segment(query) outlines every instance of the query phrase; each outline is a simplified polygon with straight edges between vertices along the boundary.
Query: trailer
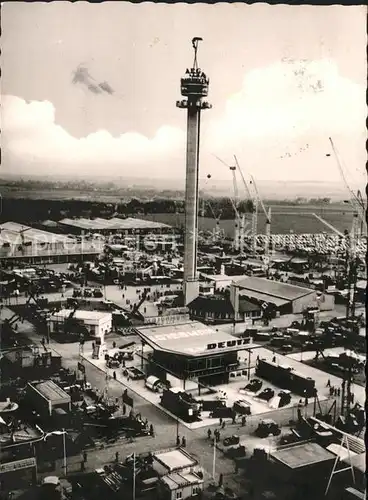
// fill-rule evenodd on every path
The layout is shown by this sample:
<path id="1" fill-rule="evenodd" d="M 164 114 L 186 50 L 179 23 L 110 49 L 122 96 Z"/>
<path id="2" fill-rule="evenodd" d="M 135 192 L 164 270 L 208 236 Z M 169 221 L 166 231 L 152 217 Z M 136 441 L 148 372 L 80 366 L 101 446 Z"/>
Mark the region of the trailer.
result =
<path id="1" fill-rule="evenodd" d="M 257 364 L 256 371 L 257 376 L 265 379 L 283 389 L 289 390 L 294 393 L 307 398 L 315 395 L 315 382 L 312 378 L 304 376 L 303 374 L 297 372 L 292 368 L 286 365 L 277 364 L 273 362 L 260 359 Z"/>

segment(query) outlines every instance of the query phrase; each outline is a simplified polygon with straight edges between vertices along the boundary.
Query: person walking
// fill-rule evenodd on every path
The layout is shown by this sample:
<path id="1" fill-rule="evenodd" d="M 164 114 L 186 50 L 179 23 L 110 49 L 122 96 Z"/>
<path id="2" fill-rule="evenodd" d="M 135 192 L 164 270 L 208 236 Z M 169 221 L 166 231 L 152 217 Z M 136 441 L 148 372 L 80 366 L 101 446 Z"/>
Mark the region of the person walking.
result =
<path id="1" fill-rule="evenodd" d="M 184 449 L 186 446 L 186 438 L 183 436 L 181 444 L 181 445 Z"/>
<path id="2" fill-rule="evenodd" d="M 223 475 L 224 474 L 220 473 L 219 478 L 218 486 L 221 487 L 223 486 Z"/>
<path id="3" fill-rule="evenodd" d="M 243 428 L 246 424 L 246 419 L 245 415 L 243 416 L 242 417 L 241 424 Z"/>
<path id="4" fill-rule="evenodd" d="M 117 372 L 113 371 L 113 379 L 116 380 L 116 373 Z"/>
<path id="5" fill-rule="evenodd" d="M 118 463 L 119 461 L 119 454 L 118 450 L 115 454 L 115 462 Z"/>
<path id="6" fill-rule="evenodd" d="M 211 440 L 212 434 L 212 433 L 211 429 L 208 429 L 207 434 L 209 440 Z"/>
<path id="7" fill-rule="evenodd" d="M 226 424 L 225 420 L 223 420 L 221 428 L 224 429 L 225 429 Z"/>
<path id="8" fill-rule="evenodd" d="M 154 429 L 152 424 L 150 424 L 150 435 L 153 437 L 155 437 Z"/>
<path id="9" fill-rule="evenodd" d="M 222 425 L 223 419 L 221 418 L 223 417 L 220 417 L 219 422 L 220 428 Z"/>
<path id="10" fill-rule="evenodd" d="M 177 435 L 176 440 L 176 446 L 179 447 L 180 447 L 181 439 L 180 441 L 180 437 L 181 436 Z"/>
<path id="11" fill-rule="evenodd" d="M 85 450 L 83 453 L 83 460 L 86 464 L 88 458 L 87 453 Z"/>
<path id="12" fill-rule="evenodd" d="M 326 387 L 331 387 L 331 383 L 329 378 L 326 385 Z"/>

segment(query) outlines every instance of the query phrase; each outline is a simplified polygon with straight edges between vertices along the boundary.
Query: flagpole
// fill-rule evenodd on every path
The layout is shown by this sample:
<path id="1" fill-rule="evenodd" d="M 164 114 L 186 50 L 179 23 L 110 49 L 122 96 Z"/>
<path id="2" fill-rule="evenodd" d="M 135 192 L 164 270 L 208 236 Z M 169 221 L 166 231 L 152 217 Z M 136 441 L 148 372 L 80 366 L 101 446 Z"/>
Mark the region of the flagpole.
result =
<path id="1" fill-rule="evenodd" d="M 67 464 L 66 447 L 66 441 L 65 437 L 66 433 L 64 428 L 63 430 L 63 444 L 64 462 L 64 475 L 66 478 L 67 474 Z"/>
<path id="2" fill-rule="evenodd" d="M 215 479 L 215 475 L 216 461 L 216 444 L 217 440 L 215 435 L 214 440 L 214 444 L 213 461 L 213 468 L 212 473 L 213 479 Z"/>
<path id="3" fill-rule="evenodd" d="M 133 500 L 135 500 L 136 494 L 136 454 L 137 453 L 133 452 Z"/>

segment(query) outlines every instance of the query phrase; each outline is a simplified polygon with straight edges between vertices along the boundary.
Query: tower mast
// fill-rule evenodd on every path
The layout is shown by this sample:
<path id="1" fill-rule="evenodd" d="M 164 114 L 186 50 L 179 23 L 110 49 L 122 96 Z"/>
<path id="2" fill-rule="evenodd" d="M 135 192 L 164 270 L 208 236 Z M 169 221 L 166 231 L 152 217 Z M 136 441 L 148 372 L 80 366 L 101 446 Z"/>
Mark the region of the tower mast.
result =
<path id="1" fill-rule="evenodd" d="M 187 110 L 187 135 L 186 158 L 186 180 L 185 203 L 185 222 L 184 245 L 184 293 L 185 305 L 187 305 L 199 295 L 199 284 L 197 272 L 197 248 L 198 234 L 199 170 L 200 130 L 200 126 L 201 110 L 210 109 L 211 105 L 202 99 L 208 95 L 209 85 L 209 79 L 205 74 L 198 66 L 197 54 L 198 50 L 198 45 L 202 38 L 196 37 L 192 39 L 192 44 L 194 51 L 194 59 L 192 69 L 187 69 L 184 76 L 181 80 L 181 95 L 187 99 L 175 102 L 178 108 Z"/>

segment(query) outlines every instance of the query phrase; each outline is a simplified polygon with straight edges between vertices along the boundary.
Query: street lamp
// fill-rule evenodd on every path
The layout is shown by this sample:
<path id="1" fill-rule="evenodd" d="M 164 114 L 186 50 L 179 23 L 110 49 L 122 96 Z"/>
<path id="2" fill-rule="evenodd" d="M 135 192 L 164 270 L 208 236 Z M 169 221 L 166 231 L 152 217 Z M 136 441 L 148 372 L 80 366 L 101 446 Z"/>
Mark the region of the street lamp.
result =
<path id="1" fill-rule="evenodd" d="M 67 472 L 67 464 L 66 447 L 66 443 L 65 436 L 67 433 L 64 428 L 62 431 L 53 431 L 46 434 L 43 439 L 44 439 L 45 442 L 46 440 L 49 436 L 54 435 L 63 436 L 63 463 L 64 475 L 66 478 Z"/>
<path id="2" fill-rule="evenodd" d="M 212 477 L 215 481 L 216 473 L 216 449 L 217 439 L 215 435 L 214 437 L 214 442 L 213 446 L 214 450 L 213 453 L 213 462 Z"/>

